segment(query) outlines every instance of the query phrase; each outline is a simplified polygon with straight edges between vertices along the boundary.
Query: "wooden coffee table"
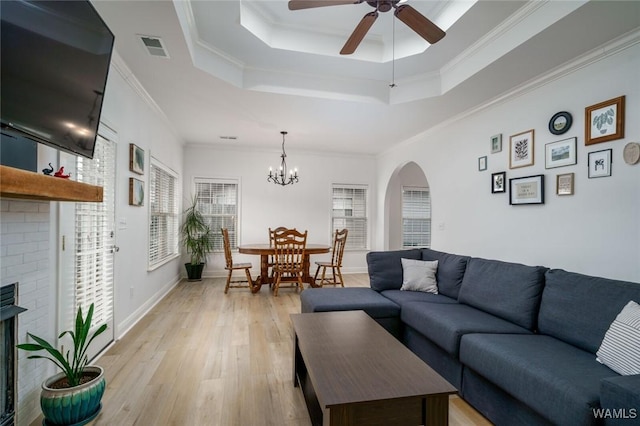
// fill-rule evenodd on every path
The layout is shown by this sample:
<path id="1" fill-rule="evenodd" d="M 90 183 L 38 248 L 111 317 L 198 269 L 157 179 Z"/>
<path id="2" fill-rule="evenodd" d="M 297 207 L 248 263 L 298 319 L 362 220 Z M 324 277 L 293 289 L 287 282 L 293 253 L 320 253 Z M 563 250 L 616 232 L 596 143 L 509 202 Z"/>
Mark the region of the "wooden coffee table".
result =
<path id="1" fill-rule="evenodd" d="M 448 425 L 448 396 L 457 392 L 455 388 L 391 335 L 363 311 L 341 311 L 295 314 L 291 315 L 294 332 L 294 357 L 293 376 L 294 386 L 301 386 L 312 422 L 315 425 L 413 425 Z"/>

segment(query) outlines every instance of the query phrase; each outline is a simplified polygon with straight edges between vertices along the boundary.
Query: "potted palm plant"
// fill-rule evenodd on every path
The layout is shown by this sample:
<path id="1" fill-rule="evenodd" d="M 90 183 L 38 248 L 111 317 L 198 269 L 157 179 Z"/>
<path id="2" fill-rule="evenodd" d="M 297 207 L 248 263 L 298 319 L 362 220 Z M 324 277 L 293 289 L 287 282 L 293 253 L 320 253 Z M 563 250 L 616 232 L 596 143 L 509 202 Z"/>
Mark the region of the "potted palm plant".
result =
<path id="1" fill-rule="evenodd" d="M 200 281 L 206 260 L 206 255 L 213 250 L 212 232 L 201 212 L 197 208 L 197 198 L 193 197 L 191 204 L 184 212 L 184 219 L 180 229 L 183 243 L 190 257 L 190 262 L 184 263 L 189 281 Z"/>
<path id="2" fill-rule="evenodd" d="M 86 318 L 83 317 L 81 308 L 78 309 L 74 330 L 67 330 L 59 335 L 59 339 L 67 335 L 72 339 L 73 347 L 65 352 L 64 345 L 58 350 L 45 340 L 30 333 L 27 334 L 35 343 L 17 344 L 17 348 L 31 352 L 45 351 L 49 356 L 29 355 L 28 359 L 48 359 L 63 371 L 43 381 L 40 400 L 45 424 L 50 425 L 68 425 L 85 424 L 97 416 L 101 409 L 101 399 L 106 386 L 104 371 L 101 367 L 88 365 L 87 349 L 93 340 L 107 329 L 107 325 L 103 324 L 89 337 L 94 309 L 94 304 L 90 305 Z"/>

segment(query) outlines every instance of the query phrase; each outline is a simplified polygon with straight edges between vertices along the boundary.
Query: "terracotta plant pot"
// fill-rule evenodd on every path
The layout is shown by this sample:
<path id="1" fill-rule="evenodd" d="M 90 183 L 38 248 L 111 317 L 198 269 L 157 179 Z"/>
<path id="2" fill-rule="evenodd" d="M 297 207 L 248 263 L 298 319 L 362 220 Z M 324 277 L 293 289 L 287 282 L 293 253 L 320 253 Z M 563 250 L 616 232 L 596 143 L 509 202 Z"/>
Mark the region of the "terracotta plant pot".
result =
<path id="1" fill-rule="evenodd" d="M 44 419 L 43 424 L 48 426 L 59 425 L 84 425 L 97 416 L 101 409 L 101 401 L 106 385 L 104 377 L 104 370 L 98 366 L 87 366 L 83 371 L 97 375 L 91 381 L 74 387 L 57 389 L 50 387 L 65 376 L 64 373 L 56 374 L 43 382 L 40 401 Z"/>

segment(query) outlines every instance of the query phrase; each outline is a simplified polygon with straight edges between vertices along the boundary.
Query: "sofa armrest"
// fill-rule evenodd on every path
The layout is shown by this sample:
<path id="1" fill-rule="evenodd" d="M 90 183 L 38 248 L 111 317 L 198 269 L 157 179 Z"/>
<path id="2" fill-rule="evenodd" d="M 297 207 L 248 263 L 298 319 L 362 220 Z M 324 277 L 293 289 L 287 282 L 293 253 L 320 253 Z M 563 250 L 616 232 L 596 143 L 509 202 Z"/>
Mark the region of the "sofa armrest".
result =
<path id="1" fill-rule="evenodd" d="M 621 376 L 603 379 L 600 384 L 600 400 L 603 411 L 599 413 L 604 417 L 606 425 L 624 426 L 634 424 L 640 419 L 640 374 L 635 375 Z"/>

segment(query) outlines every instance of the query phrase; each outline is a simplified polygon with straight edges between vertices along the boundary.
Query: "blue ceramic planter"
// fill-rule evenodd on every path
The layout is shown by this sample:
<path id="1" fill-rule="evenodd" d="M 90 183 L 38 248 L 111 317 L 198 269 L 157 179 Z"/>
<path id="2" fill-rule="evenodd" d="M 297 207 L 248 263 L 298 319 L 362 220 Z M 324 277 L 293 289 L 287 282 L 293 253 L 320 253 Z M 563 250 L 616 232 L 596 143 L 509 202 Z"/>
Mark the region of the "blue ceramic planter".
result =
<path id="1" fill-rule="evenodd" d="M 101 408 L 101 400 L 106 386 L 106 382 L 104 378 L 104 370 L 98 366 L 87 366 L 84 371 L 89 371 L 99 374 L 95 379 L 87 383 L 72 388 L 58 389 L 53 389 L 48 386 L 64 377 L 64 373 L 60 373 L 46 380 L 42 385 L 42 389 L 40 401 L 44 419 L 43 424 L 50 426 L 65 425 L 81 425 L 94 418 L 99 412 Z"/>

